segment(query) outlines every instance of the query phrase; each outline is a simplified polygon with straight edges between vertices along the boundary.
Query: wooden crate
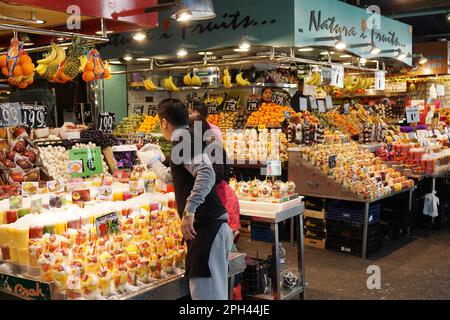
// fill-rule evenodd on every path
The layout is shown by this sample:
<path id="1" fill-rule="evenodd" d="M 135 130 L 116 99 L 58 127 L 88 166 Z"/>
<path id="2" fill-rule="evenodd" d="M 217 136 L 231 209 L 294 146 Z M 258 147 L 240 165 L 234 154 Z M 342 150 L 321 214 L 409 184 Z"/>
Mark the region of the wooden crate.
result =
<path id="1" fill-rule="evenodd" d="M 304 214 L 305 217 L 307 217 L 324 220 L 325 218 L 325 210 L 318 211 L 307 209 L 305 209 Z"/>
<path id="2" fill-rule="evenodd" d="M 325 239 L 321 240 L 314 239 L 306 237 L 304 237 L 304 244 L 305 246 L 312 247 L 320 249 L 325 249 Z"/>

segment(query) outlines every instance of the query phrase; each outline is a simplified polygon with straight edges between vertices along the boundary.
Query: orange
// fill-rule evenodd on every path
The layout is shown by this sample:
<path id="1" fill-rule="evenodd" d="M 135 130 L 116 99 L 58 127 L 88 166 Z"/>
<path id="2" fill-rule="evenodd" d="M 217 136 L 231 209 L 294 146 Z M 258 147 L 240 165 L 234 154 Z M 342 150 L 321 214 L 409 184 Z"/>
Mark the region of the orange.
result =
<path id="1" fill-rule="evenodd" d="M 11 77 L 9 78 L 8 79 L 8 83 L 13 86 L 17 85 L 16 78 L 12 77 Z"/>
<path id="2" fill-rule="evenodd" d="M 93 71 L 94 69 L 94 64 L 91 62 L 87 62 L 84 70 L 87 71 Z"/>
<path id="3" fill-rule="evenodd" d="M 6 55 L 2 55 L 1 57 L 0 55 L 0 67 L 2 68 L 6 66 Z"/>
<path id="4" fill-rule="evenodd" d="M 107 79 L 111 76 L 109 70 L 107 69 L 104 70 L 103 78 L 106 79 Z"/>
<path id="5" fill-rule="evenodd" d="M 24 54 L 19 57 L 19 63 L 23 65 L 26 64 L 32 63 L 32 59 L 26 54 Z"/>
<path id="6" fill-rule="evenodd" d="M 9 76 L 9 73 L 7 68 L 6 67 L 5 65 L 3 68 L 2 66 L 2 72 L 5 76 Z"/>
<path id="7" fill-rule="evenodd" d="M 26 84 L 29 85 L 33 83 L 34 82 L 34 78 L 29 79 L 31 80 L 26 81 Z"/>
<path id="8" fill-rule="evenodd" d="M 17 86 L 21 89 L 25 89 L 28 85 L 24 82 L 20 82 Z"/>
<path id="9" fill-rule="evenodd" d="M 87 82 L 91 82 L 90 81 L 94 80 L 95 77 L 93 72 L 91 71 L 85 71 L 82 76 L 83 80 Z"/>
<path id="10" fill-rule="evenodd" d="M 13 72 L 14 76 L 18 76 L 16 77 L 23 75 L 22 68 L 20 65 L 16 65 Z"/>
<path id="11" fill-rule="evenodd" d="M 104 69 L 100 66 L 96 66 L 94 70 L 95 75 L 98 76 L 103 74 L 104 73 Z"/>
<path id="12" fill-rule="evenodd" d="M 69 81 L 72 79 L 68 76 L 61 70 L 60 75 L 59 73 L 59 78 L 60 78 L 65 82 Z"/>
<path id="13" fill-rule="evenodd" d="M 35 65 L 32 63 L 24 63 L 26 64 L 22 64 L 22 69 L 23 75 L 31 75 L 34 71 Z"/>

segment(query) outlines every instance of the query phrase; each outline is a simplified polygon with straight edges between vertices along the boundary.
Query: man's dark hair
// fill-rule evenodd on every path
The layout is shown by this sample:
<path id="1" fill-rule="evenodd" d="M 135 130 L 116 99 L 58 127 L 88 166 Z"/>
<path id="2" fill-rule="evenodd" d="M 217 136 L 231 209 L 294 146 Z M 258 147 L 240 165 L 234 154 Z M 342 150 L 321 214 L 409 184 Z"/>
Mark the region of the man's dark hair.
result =
<path id="1" fill-rule="evenodd" d="M 204 103 L 200 101 L 194 101 L 192 107 L 192 109 L 198 112 L 203 119 L 204 120 L 206 120 L 208 116 L 208 108 L 205 103 Z"/>
<path id="2" fill-rule="evenodd" d="M 172 125 L 177 127 L 184 126 L 188 125 L 188 115 L 185 104 L 179 99 L 168 98 L 160 102 L 158 106 L 158 115 L 160 119 L 165 119 Z"/>

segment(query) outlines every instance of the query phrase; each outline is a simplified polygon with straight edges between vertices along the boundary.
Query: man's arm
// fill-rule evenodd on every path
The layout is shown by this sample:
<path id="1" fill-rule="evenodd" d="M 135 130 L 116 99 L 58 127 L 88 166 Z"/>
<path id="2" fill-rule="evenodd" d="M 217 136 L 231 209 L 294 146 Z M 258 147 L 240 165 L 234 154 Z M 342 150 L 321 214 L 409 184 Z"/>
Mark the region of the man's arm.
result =
<path id="1" fill-rule="evenodd" d="M 163 165 L 159 160 L 155 160 L 151 165 L 151 170 L 155 172 L 155 173 L 164 183 L 168 184 L 172 184 L 173 182 L 172 174 L 171 173 L 171 169 Z"/>
<path id="2" fill-rule="evenodd" d="M 194 214 L 199 206 L 204 202 L 206 197 L 210 192 L 215 185 L 215 174 L 210 160 L 208 156 L 204 154 L 196 156 L 190 164 L 185 164 L 185 168 L 195 177 L 194 185 L 190 195 L 187 200 L 185 210 L 189 212 Z"/>

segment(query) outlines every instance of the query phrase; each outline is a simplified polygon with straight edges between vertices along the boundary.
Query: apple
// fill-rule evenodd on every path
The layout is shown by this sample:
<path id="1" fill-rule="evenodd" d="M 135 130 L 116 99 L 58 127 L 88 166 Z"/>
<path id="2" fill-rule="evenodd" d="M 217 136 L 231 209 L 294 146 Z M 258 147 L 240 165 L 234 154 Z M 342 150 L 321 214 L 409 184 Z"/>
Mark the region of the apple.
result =
<path id="1" fill-rule="evenodd" d="M 28 150 L 23 153 L 23 156 L 27 157 L 30 161 L 34 163 L 35 162 L 37 157 L 35 152 L 31 150 Z"/>
<path id="2" fill-rule="evenodd" d="M 24 177 L 21 173 L 15 172 L 16 173 L 11 173 L 9 177 L 10 177 L 11 180 L 18 183 L 22 183 L 24 181 Z"/>
<path id="3" fill-rule="evenodd" d="M 5 167 L 10 168 L 15 168 L 16 166 L 14 162 L 8 159 L 6 159 L 2 161 L 2 163 Z"/>
<path id="4" fill-rule="evenodd" d="M 21 127 L 16 127 L 14 130 L 13 134 L 14 138 L 16 138 L 22 134 L 25 133 L 27 136 L 27 132 L 25 128 Z"/>
<path id="5" fill-rule="evenodd" d="M 21 141 L 17 141 L 13 149 L 15 151 L 19 153 L 21 153 L 25 152 L 26 148 L 26 147 L 25 143 Z"/>
<path id="6" fill-rule="evenodd" d="M 21 167 L 23 169 L 28 169 L 32 168 L 32 164 L 29 161 L 21 159 L 17 161 L 17 165 Z"/>
<path id="7" fill-rule="evenodd" d="M 4 153 L 2 152 L 0 152 L 0 161 L 4 161 L 2 160 L 6 159 L 6 157 Z"/>
<path id="8" fill-rule="evenodd" d="M 0 151 L 3 152 L 7 151 L 9 150 L 9 146 L 7 142 L 5 141 L 0 141 Z"/>
<path id="9" fill-rule="evenodd" d="M 7 137 L 7 132 L 5 128 L 0 128 L 0 139 L 6 139 Z"/>
<path id="10" fill-rule="evenodd" d="M 18 153 L 15 151 L 8 151 L 6 154 L 6 159 L 11 160 L 9 161 L 14 161 L 15 155 Z"/>

